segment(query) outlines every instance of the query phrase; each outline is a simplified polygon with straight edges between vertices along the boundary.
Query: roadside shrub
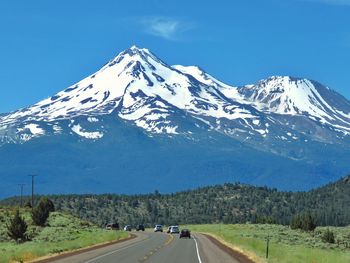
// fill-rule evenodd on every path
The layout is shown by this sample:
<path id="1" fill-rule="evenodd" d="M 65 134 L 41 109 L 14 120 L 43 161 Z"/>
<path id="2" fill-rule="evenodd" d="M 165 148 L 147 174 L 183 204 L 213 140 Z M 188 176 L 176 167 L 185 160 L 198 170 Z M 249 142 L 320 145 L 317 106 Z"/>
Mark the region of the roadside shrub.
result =
<path id="1" fill-rule="evenodd" d="M 20 210 L 16 210 L 14 217 L 10 220 L 10 224 L 8 225 L 7 226 L 7 233 L 9 237 L 19 243 L 23 242 L 27 240 L 27 237 L 26 232 L 28 227 L 24 219 L 20 216 L 19 211 Z"/>
<path id="2" fill-rule="evenodd" d="M 326 232 L 323 233 L 322 237 L 322 241 L 328 243 L 334 244 L 335 242 L 335 236 L 333 232 L 329 230 L 329 227 L 326 231 Z"/>

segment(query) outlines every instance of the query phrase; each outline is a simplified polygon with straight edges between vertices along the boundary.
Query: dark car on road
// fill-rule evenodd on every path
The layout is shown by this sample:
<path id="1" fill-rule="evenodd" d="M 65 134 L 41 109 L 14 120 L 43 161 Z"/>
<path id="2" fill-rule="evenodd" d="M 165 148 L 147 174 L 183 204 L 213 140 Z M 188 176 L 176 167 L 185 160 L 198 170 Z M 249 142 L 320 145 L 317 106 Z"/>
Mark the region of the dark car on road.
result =
<path id="1" fill-rule="evenodd" d="M 186 229 L 182 229 L 180 233 L 179 238 L 188 237 L 186 238 L 191 238 L 191 235 L 190 230 Z"/>
<path id="2" fill-rule="evenodd" d="M 140 224 L 138 226 L 137 224 L 136 231 L 145 231 L 145 229 L 144 225 Z"/>
<path id="3" fill-rule="evenodd" d="M 119 230 L 119 224 L 117 223 L 109 223 L 107 224 L 106 224 L 105 228 L 108 230 Z"/>

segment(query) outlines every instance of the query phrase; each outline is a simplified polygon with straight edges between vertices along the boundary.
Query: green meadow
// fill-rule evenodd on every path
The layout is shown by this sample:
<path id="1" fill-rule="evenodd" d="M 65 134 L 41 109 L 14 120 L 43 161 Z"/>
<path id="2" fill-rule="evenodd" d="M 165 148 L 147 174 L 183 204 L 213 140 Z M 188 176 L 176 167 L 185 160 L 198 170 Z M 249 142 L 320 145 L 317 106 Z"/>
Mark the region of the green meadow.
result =
<path id="1" fill-rule="evenodd" d="M 128 232 L 105 230 L 86 221 L 81 220 L 67 213 L 55 212 L 51 213 L 46 227 L 37 227 L 32 224 L 30 216 L 30 210 L 26 209 L 21 209 L 21 214 L 25 219 L 28 225 L 27 234 L 31 240 L 20 244 L 8 239 L 6 225 L 14 213 L 13 209 L 2 208 L 0 211 L 0 263 L 11 262 L 24 262 L 32 260 L 36 258 L 44 256 L 82 248 L 101 243 L 126 238 L 128 237 Z"/>
<path id="2" fill-rule="evenodd" d="M 350 263 L 350 226 L 346 227 L 330 227 L 328 228 L 335 233 L 335 243 L 331 244 L 323 241 L 322 236 L 328 227 L 318 227 L 312 232 L 305 232 L 297 230 L 292 230 L 287 226 L 263 224 L 232 224 L 228 225 L 220 224 L 210 224 L 206 225 L 192 225 L 186 226 L 194 232 L 202 232 L 212 234 L 232 245 L 239 248 L 249 254 L 255 254 L 260 262 L 283 263 Z M 269 258 L 266 260 L 266 241 L 269 236 Z"/>

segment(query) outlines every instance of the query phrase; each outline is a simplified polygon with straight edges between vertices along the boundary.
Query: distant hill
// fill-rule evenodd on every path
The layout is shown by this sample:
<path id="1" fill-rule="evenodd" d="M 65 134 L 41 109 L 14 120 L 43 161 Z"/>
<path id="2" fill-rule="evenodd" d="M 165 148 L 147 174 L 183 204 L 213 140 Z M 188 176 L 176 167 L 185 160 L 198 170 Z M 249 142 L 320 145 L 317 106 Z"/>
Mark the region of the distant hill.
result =
<path id="1" fill-rule="evenodd" d="M 237 183 L 212 186 L 170 194 L 162 194 L 158 192 L 142 195 L 119 195 L 113 194 L 91 195 L 53 195 L 48 197 L 54 201 L 57 209 L 71 212 L 82 218 L 102 225 L 111 221 L 116 221 L 122 224 L 134 224 L 142 223 L 151 225 L 155 223 L 172 224 L 218 223 L 273 222 L 281 224 L 289 224 L 292 217 L 297 214 L 309 211 L 315 216 L 318 225 L 325 225 L 344 226 L 350 224 L 350 175 L 335 182 L 307 192 L 283 192 L 265 187 L 256 187 Z M 18 205 L 19 197 L 13 197 L 0 201 L 1 205 Z"/>

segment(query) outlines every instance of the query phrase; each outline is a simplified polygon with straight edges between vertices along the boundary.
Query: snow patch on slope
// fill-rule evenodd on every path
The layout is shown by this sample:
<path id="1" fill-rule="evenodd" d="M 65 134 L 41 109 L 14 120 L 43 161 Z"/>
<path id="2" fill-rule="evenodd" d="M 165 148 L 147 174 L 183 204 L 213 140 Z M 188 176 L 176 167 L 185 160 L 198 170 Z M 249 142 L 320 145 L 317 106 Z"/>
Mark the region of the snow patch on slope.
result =
<path id="1" fill-rule="evenodd" d="M 39 136 L 37 135 L 44 135 L 45 133 L 45 131 L 41 128 L 40 127 L 38 124 L 29 124 L 25 125 L 23 129 L 25 130 L 28 129 L 31 133 L 31 134 Z"/>
<path id="2" fill-rule="evenodd" d="M 80 124 L 75 124 L 77 125 L 73 125 L 71 129 L 72 131 L 81 136 L 88 139 L 99 139 L 103 137 L 103 133 L 101 132 L 88 132 L 83 129 Z"/>

